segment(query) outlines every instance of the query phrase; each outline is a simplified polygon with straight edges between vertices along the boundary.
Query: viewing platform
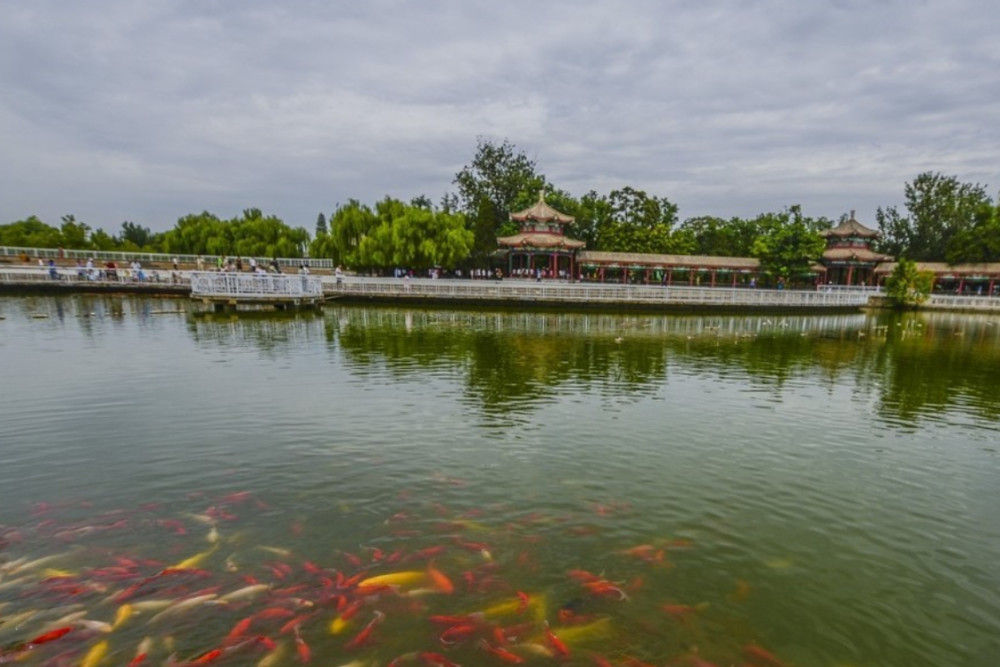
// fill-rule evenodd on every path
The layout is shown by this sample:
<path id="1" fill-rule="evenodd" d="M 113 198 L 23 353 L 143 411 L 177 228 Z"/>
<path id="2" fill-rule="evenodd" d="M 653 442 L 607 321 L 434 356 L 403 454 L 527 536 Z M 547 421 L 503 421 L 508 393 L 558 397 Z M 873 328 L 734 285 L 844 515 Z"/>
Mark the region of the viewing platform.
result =
<path id="1" fill-rule="evenodd" d="M 275 306 L 276 308 L 311 306 L 319 305 L 324 299 L 323 285 L 320 277 L 306 274 L 295 275 L 263 273 L 265 274 L 224 272 L 189 272 L 191 298 L 214 306 L 218 309 L 250 304 Z"/>

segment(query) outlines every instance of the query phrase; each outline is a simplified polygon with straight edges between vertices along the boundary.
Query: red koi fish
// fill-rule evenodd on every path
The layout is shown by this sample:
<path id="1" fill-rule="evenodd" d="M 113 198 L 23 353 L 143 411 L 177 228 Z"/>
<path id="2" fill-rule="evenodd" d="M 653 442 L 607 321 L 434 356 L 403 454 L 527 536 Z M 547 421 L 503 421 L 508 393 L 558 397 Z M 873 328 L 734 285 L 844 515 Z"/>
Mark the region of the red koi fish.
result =
<path id="1" fill-rule="evenodd" d="M 371 635 L 376 627 L 384 620 L 385 616 L 382 612 L 376 610 L 374 618 L 353 638 L 345 645 L 345 649 L 354 649 L 362 646 L 369 641 Z"/>
<path id="2" fill-rule="evenodd" d="M 62 637 L 72 631 L 73 627 L 63 627 L 43 634 L 34 638 L 27 643 L 29 647 L 36 646 L 56 640 Z"/>
<path id="3" fill-rule="evenodd" d="M 200 656 L 190 663 L 192 665 L 202 665 L 211 663 L 221 657 L 223 653 L 222 649 L 216 648 Z"/>
<path id="4" fill-rule="evenodd" d="M 763 662 L 774 667 L 785 667 L 785 663 L 770 652 L 763 648 L 755 644 L 749 644 L 743 647 L 743 651 L 746 657 L 750 660 Z"/>
<path id="5" fill-rule="evenodd" d="M 516 614 L 521 614 L 525 612 L 528 608 L 530 604 L 530 599 L 529 595 L 525 593 L 520 591 L 516 591 L 516 594 L 520 601 L 520 604 L 517 610 Z"/>
<path id="6" fill-rule="evenodd" d="M 456 625 L 444 631 L 439 637 L 439 641 L 445 645 L 452 645 L 467 639 L 476 633 L 479 629 L 478 625 L 470 624 Z"/>
<path id="7" fill-rule="evenodd" d="M 496 647 L 492 646 L 484 640 L 480 643 L 480 647 L 485 651 L 493 655 L 503 661 L 509 664 L 521 664 L 525 662 L 523 658 L 502 647 Z"/>
<path id="8" fill-rule="evenodd" d="M 301 636 L 297 626 L 295 628 L 295 639 L 297 652 L 300 660 L 303 664 L 310 662 L 311 658 L 311 652 L 309 646 Z"/>
<path id="9" fill-rule="evenodd" d="M 419 658 L 427 665 L 434 667 L 462 667 L 459 665 L 451 661 L 441 654 L 430 652 L 419 652 Z"/>
<path id="10" fill-rule="evenodd" d="M 545 631 L 545 635 L 548 642 L 560 657 L 567 657 L 570 655 L 570 651 L 566 644 L 555 635 L 550 629 L 546 622 Z"/>
<path id="11" fill-rule="evenodd" d="M 255 617 L 251 616 L 243 619 L 236 623 L 225 639 L 226 643 L 232 643 L 244 636 L 249 629 Z"/>

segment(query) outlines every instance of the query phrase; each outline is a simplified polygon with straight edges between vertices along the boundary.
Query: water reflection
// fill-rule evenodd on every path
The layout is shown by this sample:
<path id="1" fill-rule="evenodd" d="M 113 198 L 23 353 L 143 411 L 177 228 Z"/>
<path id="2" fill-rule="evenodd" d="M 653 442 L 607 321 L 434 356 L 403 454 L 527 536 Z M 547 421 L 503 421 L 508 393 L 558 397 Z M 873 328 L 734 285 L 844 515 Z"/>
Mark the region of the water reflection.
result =
<path id="1" fill-rule="evenodd" d="M 745 378 L 773 390 L 779 398 L 796 390 L 795 378 L 819 378 L 830 385 L 846 383 L 877 396 L 878 413 L 885 419 L 909 426 L 921 418 L 939 419 L 950 410 L 993 421 L 1000 415 L 997 377 L 1000 370 L 1000 330 L 996 318 L 938 313 L 774 317 L 750 316 L 652 316 L 593 314 L 512 313 L 362 308 L 338 308 L 327 314 L 327 338 L 338 345 L 356 373 L 367 373 L 375 363 L 396 376 L 423 372 L 429 368 L 452 368 L 463 372 L 469 393 L 488 411 L 527 410 L 571 385 L 620 396 L 655 391 L 657 381 L 672 375 L 707 374 L 715 379 Z"/>

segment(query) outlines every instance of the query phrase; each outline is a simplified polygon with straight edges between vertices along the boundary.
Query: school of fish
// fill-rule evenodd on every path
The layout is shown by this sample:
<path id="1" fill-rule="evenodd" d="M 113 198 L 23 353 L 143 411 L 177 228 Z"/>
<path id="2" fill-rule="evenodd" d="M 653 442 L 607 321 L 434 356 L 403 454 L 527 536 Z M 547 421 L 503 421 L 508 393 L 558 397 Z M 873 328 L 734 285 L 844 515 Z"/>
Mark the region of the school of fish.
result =
<path id="1" fill-rule="evenodd" d="M 556 524 L 570 538 L 586 538 L 593 525 L 526 512 L 517 520 L 493 521 L 486 511 L 459 511 L 439 504 L 402 502 L 407 507 L 377 522 L 381 536 L 347 550 L 333 547 L 322 557 L 304 557 L 295 539 L 304 528 L 294 521 L 283 545 L 254 541 L 254 516 L 269 510 L 267 503 L 246 490 L 214 496 L 193 493 L 188 509 L 169 513 L 155 503 L 131 510 L 99 512 L 82 520 L 87 504 L 35 505 L 17 525 L 0 525 L 0 665 L 40 665 L 54 667 L 245 665 L 260 667 L 315 664 L 336 667 L 495 665 L 556 665 L 717 667 L 783 667 L 791 664 L 754 639 L 712 636 L 712 603 L 704 600 L 682 601 L 651 593 L 646 580 L 679 576 L 671 556 L 698 549 L 689 538 L 664 538 L 615 550 L 599 568 L 571 562 L 548 582 L 527 587 L 525 573 L 536 571 L 546 554 L 545 539 L 536 528 Z M 625 503 L 586 508 L 598 517 L 628 510 Z M 739 580 L 727 598 L 737 603 L 750 594 L 749 584 Z M 131 537 L 139 527 L 144 538 L 155 535 L 153 544 L 134 545 Z"/>

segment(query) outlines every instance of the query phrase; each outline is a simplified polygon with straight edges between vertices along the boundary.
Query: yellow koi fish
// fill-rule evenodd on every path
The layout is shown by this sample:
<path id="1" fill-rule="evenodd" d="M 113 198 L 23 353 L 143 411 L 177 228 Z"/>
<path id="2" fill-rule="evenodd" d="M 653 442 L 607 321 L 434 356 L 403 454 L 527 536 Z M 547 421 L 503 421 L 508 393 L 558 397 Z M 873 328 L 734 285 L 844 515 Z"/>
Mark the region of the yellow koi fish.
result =
<path id="1" fill-rule="evenodd" d="M 172 567 L 175 569 L 192 569 L 196 568 L 204 561 L 216 552 L 219 546 L 217 544 L 208 550 L 195 555 L 178 563 Z"/>
<path id="2" fill-rule="evenodd" d="M 115 618 L 112 624 L 112 629 L 117 629 L 130 618 L 134 611 L 134 609 L 131 604 L 125 603 L 119 607 L 116 613 Z"/>
<path id="3" fill-rule="evenodd" d="M 426 583 L 428 575 L 423 571 L 400 571 L 402 572 L 389 573 L 375 576 L 362 580 L 358 585 L 359 588 L 363 588 L 385 586 L 404 587 L 412 585 Z"/>
<path id="4" fill-rule="evenodd" d="M 101 663 L 108 651 L 108 643 L 106 640 L 102 640 L 91 648 L 86 655 L 80 665 L 80 667 L 95 667 Z"/>

